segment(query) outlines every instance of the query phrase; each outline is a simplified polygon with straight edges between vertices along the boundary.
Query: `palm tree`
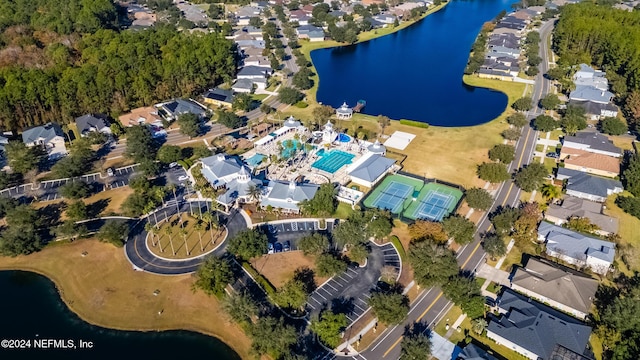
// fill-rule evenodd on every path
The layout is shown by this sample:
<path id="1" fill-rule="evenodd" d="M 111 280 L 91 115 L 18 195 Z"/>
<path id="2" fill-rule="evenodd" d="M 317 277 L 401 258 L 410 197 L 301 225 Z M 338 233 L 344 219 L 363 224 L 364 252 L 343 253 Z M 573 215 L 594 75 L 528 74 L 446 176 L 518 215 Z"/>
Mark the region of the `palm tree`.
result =
<path id="1" fill-rule="evenodd" d="M 249 198 L 252 202 L 256 202 L 260 200 L 261 195 L 262 191 L 260 187 L 257 185 L 250 185 L 248 189 L 247 194 Z"/>
<path id="2" fill-rule="evenodd" d="M 160 235 L 160 228 L 159 228 L 156 223 L 156 226 L 152 226 L 151 228 L 151 232 L 155 237 L 156 235 L 157 239 L 156 244 L 153 244 L 153 241 L 152 244 L 154 246 L 159 245 Z"/>
<path id="3" fill-rule="evenodd" d="M 476 333 L 480 335 L 483 333 L 488 325 L 486 320 L 482 318 L 479 318 L 472 321 L 472 330 Z"/>
<path id="4" fill-rule="evenodd" d="M 174 247 L 172 241 L 173 229 L 170 224 L 167 224 L 167 226 L 164 230 L 164 233 L 169 236 L 170 244 L 172 251 L 172 252 L 174 256 L 176 255 Z M 161 252 L 163 252 L 162 249 Z"/>
<path id="5" fill-rule="evenodd" d="M 188 233 L 187 229 L 183 228 L 180 228 L 179 233 L 183 238 L 185 246 L 187 256 L 191 255 L 190 254 L 190 251 L 187 242 L 187 237 Z"/>
<path id="6" fill-rule="evenodd" d="M 178 204 L 176 193 L 176 185 L 174 184 L 169 184 L 167 187 L 168 190 L 172 192 L 173 192 L 174 198 L 174 200 L 176 204 L 176 208 L 178 213 L 178 217 L 181 218 L 180 208 Z"/>
<path id="7" fill-rule="evenodd" d="M 541 194 L 549 201 L 553 201 L 555 199 L 560 197 L 561 196 L 561 192 L 559 188 L 552 184 L 547 183 L 542 186 L 541 190 Z"/>
<path id="8" fill-rule="evenodd" d="M 155 209 L 155 205 L 154 203 L 150 201 L 145 207 L 143 211 L 146 214 L 153 212 L 155 223 L 157 227 L 157 216 L 155 211 L 152 211 Z"/>
<path id="9" fill-rule="evenodd" d="M 199 238 L 200 245 L 201 249 L 201 252 L 204 253 L 204 248 L 202 242 L 202 236 L 201 231 L 203 230 L 203 226 L 201 221 L 199 221 L 194 224 L 194 230 L 196 230 L 198 234 Z"/>
<path id="10" fill-rule="evenodd" d="M 166 191 L 165 188 L 161 187 L 156 187 L 153 191 L 153 195 L 156 199 L 162 203 L 162 204 L 164 208 L 164 199 L 166 195 Z"/>
<path id="11" fill-rule="evenodd" d="M 154 234 L 152 230 L 154 229 L 153 225 L 148 222 L 146 224 L 145 222 L 144 228 L 147 233 L 151 235 L 152 241 L 152 246 L 155 246 L 155 241 L 154 243 L 155 238 Z"/>
<path id="12" fill-rule="evenodd" d="M 216 220 L 211 212 L 206 212 L 202 214 L 202 220 L 208 225 L 210 233 L 211 239 L 211 244 L 214 244 L 213 229 L 213 225 Z"/>

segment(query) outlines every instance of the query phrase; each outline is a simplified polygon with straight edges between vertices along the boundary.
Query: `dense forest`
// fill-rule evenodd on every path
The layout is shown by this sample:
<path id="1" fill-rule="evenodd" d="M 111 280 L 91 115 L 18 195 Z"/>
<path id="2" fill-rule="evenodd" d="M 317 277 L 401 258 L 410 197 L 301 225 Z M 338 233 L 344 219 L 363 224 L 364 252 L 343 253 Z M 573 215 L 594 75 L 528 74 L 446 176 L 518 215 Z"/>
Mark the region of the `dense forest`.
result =
<path id="1" fill-rule="evenodd" d="M 236 52 L 233 44 L 219 34 L 193 34 L 178 32 L 173 26 L 163 26 L 141 31 L 118 31 L 115 26 L 116 10 L 111 0 L 76 0 L 61 2 L 53 0 L 0 0 L 0 109 L 0 128 L 15 130 L 52 121 L 67 123 L 77 116 L 85 113 L 98 112 L 116 115 L 135 107 L 147 105 L 176 96 L 190 96 L 220 82 L 230 80 L 236 69 Z"/>
<path id="2" fill-rule="evenodd" d="M 630 12 L 588 3 L 563 6 L 560 18 L 554 31 L 553 42 L 554 49 L 561 57 L 560 65 L 574 65 L 583 62 L 605 69 L 613 90 L 621 102 L 626 103 L 628 119 L 635 123 L 639 119 L 629 118 L 635 110 L 629 108 L 629 97 L 640 89 L 640 12 L 636 11 Z"/>

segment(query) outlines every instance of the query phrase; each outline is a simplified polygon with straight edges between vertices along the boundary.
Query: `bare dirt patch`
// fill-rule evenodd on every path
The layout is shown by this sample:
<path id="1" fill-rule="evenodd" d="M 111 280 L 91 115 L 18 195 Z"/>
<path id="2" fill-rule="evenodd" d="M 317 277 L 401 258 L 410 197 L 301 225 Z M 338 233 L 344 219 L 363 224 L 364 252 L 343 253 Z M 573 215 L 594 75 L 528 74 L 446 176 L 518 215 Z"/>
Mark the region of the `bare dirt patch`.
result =
<path id="1" fill-rule="evenodd" d="M 250 261 L 253 267 L 264 276 L 277 288 L 281 287 L 285 283 L 292 278 L 296 269 L 303 267 L 307 267 L 315 271 L 315 266 L 314 259 L 309 256 L 304 256 L 303 251 L 291 251 L 264 255 Z M 320 285 L 329 278 L 318 276 L 316 273 L 314 277 L 317 286 Z"/>

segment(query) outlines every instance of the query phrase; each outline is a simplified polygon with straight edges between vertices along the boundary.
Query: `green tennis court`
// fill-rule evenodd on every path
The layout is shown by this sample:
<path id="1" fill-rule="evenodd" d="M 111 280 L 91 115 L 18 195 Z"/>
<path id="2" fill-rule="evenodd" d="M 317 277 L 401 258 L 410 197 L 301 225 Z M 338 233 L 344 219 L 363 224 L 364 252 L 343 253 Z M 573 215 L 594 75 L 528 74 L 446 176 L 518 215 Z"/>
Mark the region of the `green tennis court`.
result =
<path id="1" fill-rule="evenodd" d="M 440 221 L 454 211 L 463 194 L 459 189 L 433 182 L 424 183 L 422 180 L 402 175 L 395 174 L 387 176 L 364 200 L 363 204 L 367 207 L 387 210 L 396 215 L 402 214 L 406 218 L 413 220 L 422 219 L 434 221 Z"/>

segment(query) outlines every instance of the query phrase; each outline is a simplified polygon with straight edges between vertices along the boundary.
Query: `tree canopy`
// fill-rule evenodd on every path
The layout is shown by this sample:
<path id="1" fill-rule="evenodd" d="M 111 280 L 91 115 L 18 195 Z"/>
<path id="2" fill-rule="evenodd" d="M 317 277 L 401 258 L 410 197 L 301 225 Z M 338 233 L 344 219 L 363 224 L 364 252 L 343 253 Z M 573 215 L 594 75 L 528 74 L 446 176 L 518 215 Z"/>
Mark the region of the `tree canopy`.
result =
<path id="1" fill-rule="evenodd" d="M 524 114 L 518 112 L 510 115 L 506 119 L 509 124 L 512 125 L 517 128 L 521 128 L 525 126 L 528 122 Z"/>
<path id="2" fill-rule="evenodd" d="M 443 220 L 442 224 L 444 229 L 449 236 L 453 238 L 455 242 L 461 245 L 467 244 L 473 241 L 473 236 L 476 230 L 475 223 L 464 217 L 459 215 L 451 215 Z"/>
<path id="3" fill-rule="evenodd" d="M 249 328 L 249 334 L 252 340 L 251 351 L 257 355 L 262 355 L 269 354 L 273 359 L 278 359 L 291 352 L 291 347 L 297 342 L 297 334 L 295 328 L 290 325 L 285 325 L 283 319 L 270 316 L 259 317 L 259 321 Z"/>
<path id="4" fill-rule="evenodd" d="M 557 121 L 552 117 L 547 115 L 541 115 L 537 117 L 534 120 L 533 124 L 536 130 L 543 132 L 549 132 L 555 130 L 559 125 Z"/>
<path id="5" fill-rule="evenodd" d="M 439 245 L 427 240 L 412 243 L 409 248 L 409 261 L 414 270 L 414 277 L 417 283 L 424 287 L 429 287 L 435 285 L 443 284 L 449 278 L 458 274 L 458 266 L 455 257 L 451 251 L 442 245 Z"/>
<path id="6" fill-rule="evenodd" d="M 278 100 L 283 103 L 292 105 L 300 101 L 304 98 L 304 94 L 294 88 L 290 87 L 282 87 L 279 91 L 278 96 Z"/>
<path id="7" fill-rule="evenodd" d="M 124 241 L 127 237 L 129 232 L 129 227 L 126 222 L 114 221 L 107 221 L 99 230 L 96 236 L 100 241 L 105 242 L 111 243 L 115 246 L 120 247 L 124 246 Z"/>
<path id="8" fill-rule="evenodd" d="M 514 180 L 516 184 L 523 190 L 529 192 L 539 189 L 544 182 L 545 178 L 549 175 L 548 171 L 544 165 L 538 162 L 534 162 L 522 168 L 516 173 Z"/>
<path id="9" fill-rule="evenodd" d="M 368 303 L 371 307 L 375 315 L 381 323 L 388 325 L 399 324 L 407 316 L 409 309 L 409 300 L 407 296 L 395 291 L 377 291 L 371 294 Z"/>
<path id="10" fill-rule="evenodd" d="M 151 160 L 155 160 L 158 147 L 157 143 L 153 138 L 149 129 L 145 126 L 134 126 L 127 129 L 127 142 L 125 152 L 125 156 L 137 162 L 141 162 L 148 159 Z"/>
<path id="11" fill-rule="evenodd" d="M 512 105 L 513 108 L 518 111 L 527 111 L 532 109 L 533 107 L 532 102 L 532 98 L 530 97 L 524 97 L 517 99 Z"/>
<path id="12" fill-rule="evenodd" d="M 342 339 L 340 336 L 341 333 L 348 324 L 348 322 L 345 314 L 339 313 L 334 313 L 330 311 L 324 311 L 318 320 L 312 320 L 310 327 L 311 331 L 317 335 L 321 342 L 331 348 L 337 347 L 340 343 Z"/>
<path id="13" fill-rule="evenodd" d="M 312 199 L 301 201 L 300 206 L 301 210 L 306 214 L 317 216 L 328 216 L 334 213 L 337 206 L 336 193 L 335 189 L 331 183 L 322 184 Z"/>
<path id="14" fill-rule="evenodd" d="M 314 233 L 303 237 L 298 240 L 298 248 L 303 251 L 304 255 L 318 255 L 326 251 L 329 246 L 329 242 L 326 236 L 319 233 Z"/>
<path id="15" fill-rule="evenodd" d="M 486 190 L 479 188 L 472 188 L 466 190 L 465 194 L 465 198 L 469 207 L 478 210 L 488 210 L 492 205 L 494 200 L 492 196 Z"/>
<path id="16" fill-rule="evenodd" d="M 493 148 L 489 150 L 489 158 L 494 161 L 498 161 L 505 164 L 509 164 L 514 159 L 515 155 L 515 147 L 511 145 L 505 144 L 496 144 Z"/>
<path id="17" fill-rule="evenodd" d="M 627 132 L 627 125 L 621 120 L 617 118 L 611 117 L 607 117 L 599 121 L 599 126 L 602 131 L 603 132 L 610 135 L 621 135 Z"/>
<path id="18" fill-rule="evenodd" d="M 233 254 L 237 255 L 240 259 L 248 260 L 254 257 L 264 254 L 267 249 L 268 238 L 265 234 L 256 229 L 248 229 L 240 232 L 234 237 L 229 240 L 228 251 Z"/>
<path id="19" fill-rule="evenodd" d="M 189 136 L 190 138 L 198 136 L 200 132 L 200 121 L 197 115 L 189 112 L 179 116 L 177 122 L 180 128 L 180 132 L 185 135 Z"/>
<path id="20" fill-rule="evenodd" d="M 510 176 L 505 165 L 501 163 L 483 163 L 478 165 L 477 174 L 480 179 L 494 183 L 499 183 L 503 181 L 508 180 Z"/>

